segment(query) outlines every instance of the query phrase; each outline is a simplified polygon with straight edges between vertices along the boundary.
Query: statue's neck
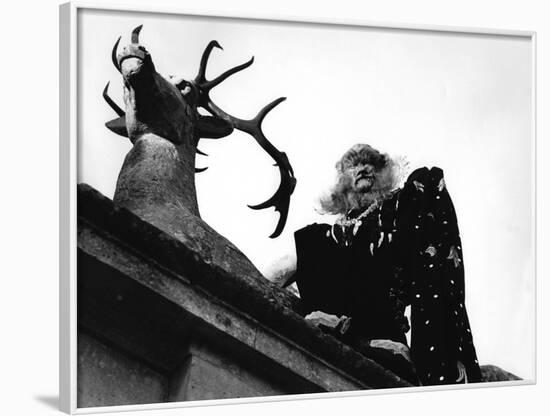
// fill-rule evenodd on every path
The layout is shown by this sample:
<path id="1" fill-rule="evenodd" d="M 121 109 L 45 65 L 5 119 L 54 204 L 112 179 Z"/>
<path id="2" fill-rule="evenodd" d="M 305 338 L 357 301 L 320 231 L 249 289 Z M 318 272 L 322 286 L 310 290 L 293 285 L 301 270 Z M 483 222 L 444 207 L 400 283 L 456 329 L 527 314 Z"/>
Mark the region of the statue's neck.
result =
<path id="1" fill-rule="evenodd" d="M 194 170 L 195 148 L 190 142 L 177 145 L 153 133 L 146 133 L 135 141 L 134 145 L 126 157 L 118 179 L 114 198 L 114 202 L 131 210 L 141 216 L 148 217 L 160 208 L 171 206 L 179 208 L 192 215 L 199 216 L 196 195 L 194 176 Z"/>
<path id="2" fill-rule="evenodd" d="M 114 199 L 115 204 L 128 209 L 144 220 L 182 242 L 191 250 L 198 254 L 206 262 L 236 275 L 259 279 L 261 275 L 246 256 L 229 241 L 220 235 L 201 219 L 198 211 L 194 176 L 195 148 L 191 139 L 180 145 L 176 145 L 158 135 L 147 133 L 137 139 L 126 157 L 118 179 Z"/>

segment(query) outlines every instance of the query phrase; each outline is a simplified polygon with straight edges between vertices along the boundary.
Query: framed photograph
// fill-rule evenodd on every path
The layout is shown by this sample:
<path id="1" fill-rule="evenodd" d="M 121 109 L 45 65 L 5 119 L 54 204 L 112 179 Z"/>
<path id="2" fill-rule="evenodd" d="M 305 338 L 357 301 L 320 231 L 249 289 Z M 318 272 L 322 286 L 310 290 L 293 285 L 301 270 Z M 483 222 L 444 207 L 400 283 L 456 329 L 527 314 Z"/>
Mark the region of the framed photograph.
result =
<path id="1" fill-rule="evenodd" d="M 305 20 L 268 16 L 223 16 L 162 9 L 121 9 L 76 2 L 60 6 L 61 167 L 60 394 L 61 409 L 71 414 L 380 393 L 535 384 L 535 33 L 518 31 Z"/>

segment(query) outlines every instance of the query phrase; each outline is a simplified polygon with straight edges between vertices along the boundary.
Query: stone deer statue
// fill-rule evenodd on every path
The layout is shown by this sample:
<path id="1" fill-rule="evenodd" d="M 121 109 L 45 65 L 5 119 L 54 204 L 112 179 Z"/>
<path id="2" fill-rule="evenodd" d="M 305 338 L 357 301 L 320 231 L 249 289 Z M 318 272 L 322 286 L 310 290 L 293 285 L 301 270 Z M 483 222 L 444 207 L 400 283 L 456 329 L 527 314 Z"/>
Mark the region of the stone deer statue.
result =
<path id="1" fill-rule="evenodd" d="M 254 59 L 230 69 L 214 79 L 206 80 L 205 73 L 210 53 L 215 48 L 221 48 L 217 41 L 210 41 L 201 58 L 198 74 L 192 81 L 173 77 L 165 78 L 157 72 L 150 53 L 138 42 L 142 25 L 132 31 L 131 43 L 119 50 L 120 37 L 115 44 L 112 53 L 112 62 L 121 75 L 124 85 L 124 111 L 108 95 L 108 83 L 102 95 L 119 117 L 105 124 L 112 131 L 131 140 L 133 147 L 126 157 L 118 178 L 114 199 L 117 205 L 126 208 L 182 241 L 198 252 L 208 261 L 213 261 L 230 270 L 256 274 L 260 274 L 239 250 L 200 219 L 195 188 L 195 159 L 198 141 L 202 138 L 218 139 L 229 135 L 236 129 L 250 134 L 273 159 L 279 170 L 281 178 L 280 185 L 275 194 L 263 203 L 249 207 L 255 210 L 273 207 L 280 212 L 279 220 L 271 238 L 277 237 L 282 231 L 287 218 L 290 199 L 296 183 L 292 168 L 285 153 L 278 150 L 268 141 L 262 130 L 262 122 L 266 115 L 286 98 L 279 98 L 266 106 L 252 119 L 246 120 L 232 116 L 217 106 L 209 96 L 210 91 L 230 76 L 250 66 Z M 199 107 L 211 114 L 207 116 L 199 114 Z"/>

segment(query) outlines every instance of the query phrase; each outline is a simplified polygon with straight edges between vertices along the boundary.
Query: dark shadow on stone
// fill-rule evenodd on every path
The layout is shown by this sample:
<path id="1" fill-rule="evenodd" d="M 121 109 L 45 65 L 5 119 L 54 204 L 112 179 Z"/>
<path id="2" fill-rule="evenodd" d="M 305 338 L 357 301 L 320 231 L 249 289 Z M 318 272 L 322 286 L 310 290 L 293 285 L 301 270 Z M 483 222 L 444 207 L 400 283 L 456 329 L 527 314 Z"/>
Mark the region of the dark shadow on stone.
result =
<path id="1" fill-rule="evenodd" d="M 492 365 L 484 365 L 480 367 L 482 377 L 482 381 L 487 382 L 510 381 L 522 380 L 521 378 L 496 366 Z"/>
<path id="2" fill-rule="evenodd" d="M 39 402 L 42 403 L 48 407 L 53 409 L 55 410 L 59 410 L 59 395 L 51 396 L 43 395 L 45 396 L 35 396 L 34 399 Z"/>

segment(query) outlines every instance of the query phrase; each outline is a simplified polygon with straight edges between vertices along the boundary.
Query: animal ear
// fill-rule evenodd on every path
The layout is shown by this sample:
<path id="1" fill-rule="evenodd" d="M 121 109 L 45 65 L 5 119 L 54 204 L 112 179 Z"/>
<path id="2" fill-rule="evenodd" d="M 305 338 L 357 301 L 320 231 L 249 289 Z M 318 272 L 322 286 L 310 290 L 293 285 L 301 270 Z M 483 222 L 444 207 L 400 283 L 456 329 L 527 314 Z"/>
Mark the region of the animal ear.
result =
<path id="1" fill-rule="evenodd" d="M 196 126 L 197 132 L 197 136 L 200 138 L 218 139 L 219 138 L 225 137 L 232 133 L 233 127 L 230 123 L 220 118 L 216 117 L 208 116 L 204 116 L 200 115 Z"/>
<path id="2" fill-rule="evenodd" d="M 106 123 L 105 124 L 106 127 L 113 132 L 119 135 L 124 137 L 128 137 L 128 133 L 126 125 L 125 116 L 120 117 L 112 120 Z"/>

